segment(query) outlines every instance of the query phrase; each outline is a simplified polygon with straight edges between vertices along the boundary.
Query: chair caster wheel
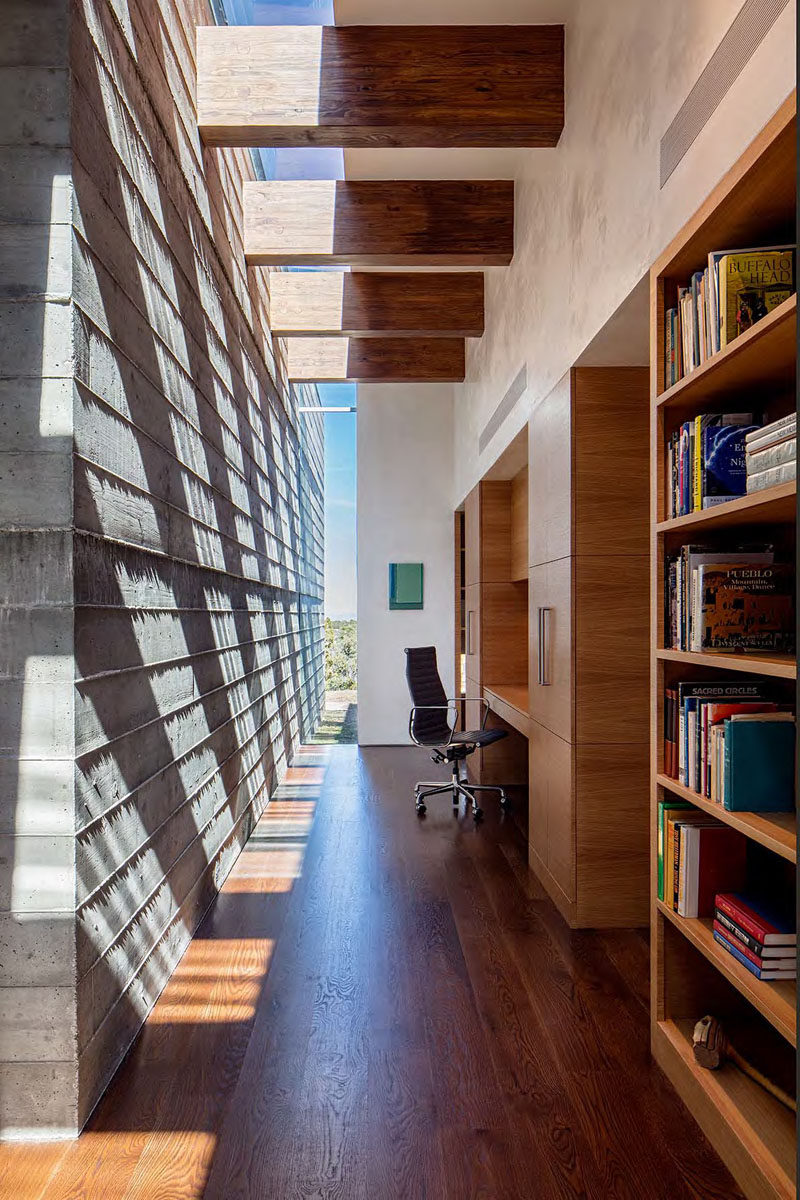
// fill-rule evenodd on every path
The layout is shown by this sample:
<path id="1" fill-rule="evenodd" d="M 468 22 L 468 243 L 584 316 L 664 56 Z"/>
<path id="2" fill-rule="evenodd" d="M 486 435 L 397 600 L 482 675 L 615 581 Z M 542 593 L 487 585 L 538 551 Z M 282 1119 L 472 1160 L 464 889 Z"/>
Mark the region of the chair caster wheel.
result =
<path id="1" fill-rule="evenodd" d="M 480 807 L 476 807 L 473 811 L 473 818 L 475 822 L 481 821 L 484 815 L 483 811 Z"/>
<path id="2" fill-rule="evenodd" d="M 426 806 L 424 802 L 417 802 L 416 807 L 416 813 L 418 817 L 424 817 L 427 811 Z"/>

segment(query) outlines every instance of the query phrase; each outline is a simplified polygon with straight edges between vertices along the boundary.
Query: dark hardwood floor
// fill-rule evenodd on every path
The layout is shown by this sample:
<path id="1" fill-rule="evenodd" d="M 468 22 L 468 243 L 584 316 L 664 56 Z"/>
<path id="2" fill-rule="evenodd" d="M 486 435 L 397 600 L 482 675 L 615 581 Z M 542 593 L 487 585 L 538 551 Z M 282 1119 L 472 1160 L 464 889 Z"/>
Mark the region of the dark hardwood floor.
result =
<path id="1" fill-rule="evenodd" d="M 482 827 L 452 816 L 448 799 L 432 803 L 426 822 L 417 822 L 410 793 L 414 780 L 432 772 L 426 755 L 415 750 L 306 747 L 251 839 L 84 1135 L 72 1144 L 0 1148 L 0 1194 L 4 1200 L 445 1200 L 548 1200 L 561 1197 L 727 1200 L 741 1195 L 648 1053 L 647 942 L 642 932 L 570 933 L 528 872 L 524 836 L 515 821 L 490 811 Z"/>

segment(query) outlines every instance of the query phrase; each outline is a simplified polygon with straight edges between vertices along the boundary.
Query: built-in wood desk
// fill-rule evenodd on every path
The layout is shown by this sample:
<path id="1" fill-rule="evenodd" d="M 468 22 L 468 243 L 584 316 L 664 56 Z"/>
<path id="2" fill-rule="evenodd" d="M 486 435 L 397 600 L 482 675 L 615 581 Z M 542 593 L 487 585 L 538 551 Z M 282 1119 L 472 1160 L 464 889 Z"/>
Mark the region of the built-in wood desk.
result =
<path id="1" fill-rule="evenodd" d="M 483 694 L 488 703 L 490 710 L 515 729 L 525 737 L 529 737 L 529 723 L 530 719 L 528 709 L 529 695 L 527 685 L 517 685 L 491 684 L 483 686 Z"/>

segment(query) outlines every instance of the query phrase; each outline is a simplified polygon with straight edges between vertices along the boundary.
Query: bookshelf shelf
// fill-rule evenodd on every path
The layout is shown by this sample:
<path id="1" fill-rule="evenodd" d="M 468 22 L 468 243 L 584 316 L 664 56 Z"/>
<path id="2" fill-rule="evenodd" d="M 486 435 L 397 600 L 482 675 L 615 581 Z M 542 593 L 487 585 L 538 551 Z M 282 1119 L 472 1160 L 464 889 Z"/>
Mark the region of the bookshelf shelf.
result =
<path id="1" fill-rule="evenodd" d="M 656 651 L 656 659 L 666 662 L 683 663 L 687 665 L 706 667 L 712 670 L 726 670 L 789 679 L 796 678 L 796 656 L 781 654 L 764 655 L 744 654 L 728 654 L 705 652 L 696 652 L 667 649 L 660 649 Z"/>
<path id="2" fill-rule="evenodd" d="M 790 862 L 796 863 L 796 813 L 764 813 L 730 812 L 667 775 L 659 774 L 656 780 L 658 786 L 704 810 Z"/>
<path id="3" fill-rule="evenodd" d="M 796 1046 L 796 983 L 792 980 L 763 981 L 758 979 L 714 940 L 711 919 L 686 918 L 679 915 L 661 901 L 657 901 L 658 909 L 728 980 L 778 1031 L 792 1046 Z"/>
<path id="4" fill-rule="evenodd" d="M 691 1105 L 704 1132 L 715 1141 L 720 1116 L 725 1121 L 723 1150 L 729 1151 L 726 1155 L 749 1195 L 793 1200 L 796 1195 L 795 1126 L 794 1114 L 751 1079 L 732 1065 L 716 1071 L 705 1070 L 695 1063 L 692 1046 L 693 1020 L 661 1020 L 655 1024 L 653 1039 L 654 1055 L 673 1083 L 691 1096 Z"/>
<path id="5" fill-rule="evenodd" d="M 660 772 L 664 760 L 664 691 L 681 680 L 702 682 L 758 676 L 770 678 L 776 691 L 787 695 L 798 674 L 794 654 L 724 654 L 664 649 L 664 574 L 668 556 L 681 544 L 719 533 L 738 540 L 764 540 L 789 548 L 796 507 L 796 483 L 787 483 L 686 516 L 665 520 L 667 445 L 678 425 L 710 411 L 734 411 L 757 395 L 760 409 L 772 420 L 789 411 L 795 382 L 797 298 L 795 294 L 695 370 L 664 391 L 666 313 L 695 272 L 706 268 L 709 253 L 727 248 L 788 245 L 794 241 L 796 185 L 796 111 L 792 94 L 651 268 L 651 785 L 650 794 L 652 862 L 652 1048 L 655 1056 L 750 1200 L 795 1197 L 795 1115 L 738 1069 L 704 1070 L 693 1059 L 692 1034 L 695 1021 L 720 1004 L 722 1013 L 748 1010 L 756 1049 L 767 1054 L 773 1039 L 788 1057 L 796 1043 L 796 981 L 760 981 L 714 941 L 712 920 L 681 918 L 657 899 L 657 818 L 659 801 L 674 794 L 749 837 L 756 863 L 773 853 L 775 878 L 791 880 L 796 869 L 795 814 L 730 813 Z"/>
<path id="6" fill-rule="evenodd" d="M 706 510 L 659 522 L 656 526 L 657 534 L 689 534 L 700 526 L 703 532 L 728 528 L 794 522 L 796 515 L 796 481 L 790 481 L 762 491 L 746 495 Z"/>
<path id="7" fill-rule="evenodd" d="M 754 386 L 793 388 L 796 347 L 796 328 L 797 298 L 794 294 L 734 341 L 658 396 L 658 407 L 674 411 L 698 410 L 703 403 L 733 390 L 742 391 Z"/>

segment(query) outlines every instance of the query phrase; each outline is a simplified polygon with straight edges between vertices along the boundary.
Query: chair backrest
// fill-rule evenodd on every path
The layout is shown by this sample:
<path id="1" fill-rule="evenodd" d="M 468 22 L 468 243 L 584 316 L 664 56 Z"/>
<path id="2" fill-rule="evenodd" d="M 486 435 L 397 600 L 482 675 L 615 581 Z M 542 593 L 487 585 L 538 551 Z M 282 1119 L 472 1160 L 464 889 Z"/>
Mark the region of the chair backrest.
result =
<path id="1" fill-rule="evenodd" d="M 447 697 L 438 672 L 436 650 L 433 646 L 406 648 L 406 676 L 413 706 L 447 706 Z M 412 724 L 412 737 L 424 744 L 435 745 L 448 742 L 450 734 L 447 708 L 423 709 L 415 713 Z"/>

